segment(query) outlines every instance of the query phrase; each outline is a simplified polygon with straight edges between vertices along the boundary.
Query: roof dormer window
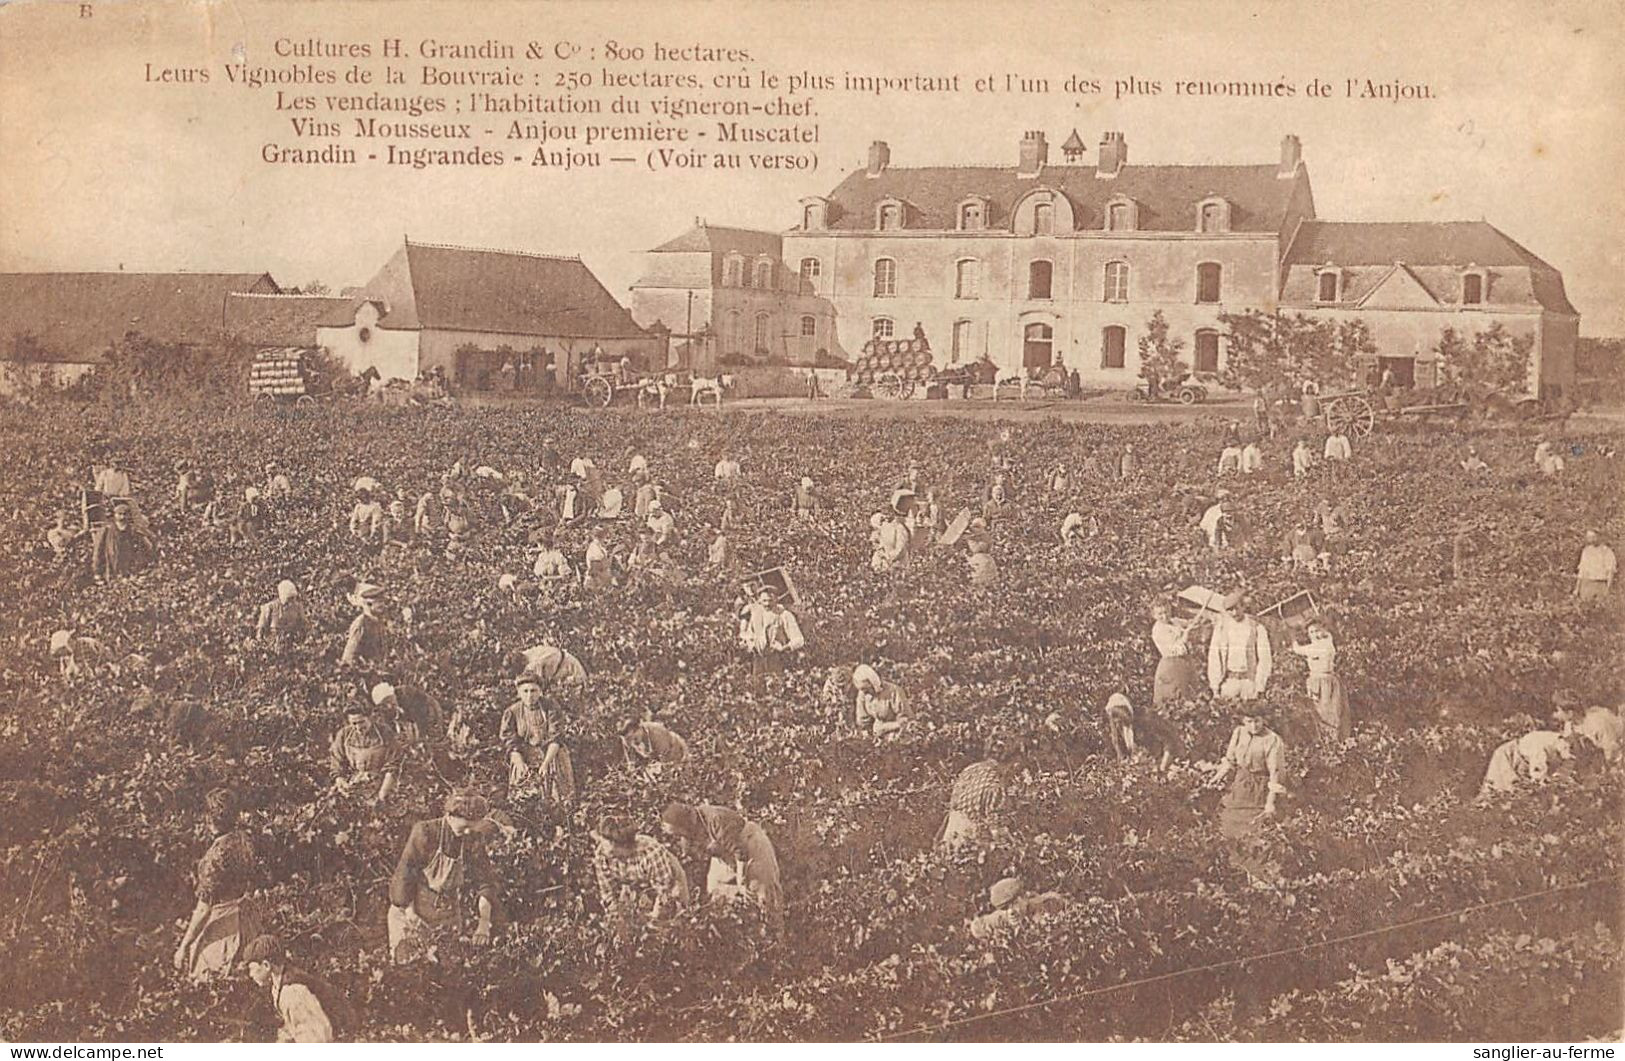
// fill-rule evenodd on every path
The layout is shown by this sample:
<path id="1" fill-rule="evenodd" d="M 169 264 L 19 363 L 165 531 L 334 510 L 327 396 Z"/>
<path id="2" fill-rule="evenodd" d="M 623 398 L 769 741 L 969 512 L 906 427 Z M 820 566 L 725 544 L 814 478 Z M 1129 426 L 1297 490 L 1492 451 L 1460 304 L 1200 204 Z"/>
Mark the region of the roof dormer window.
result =
<path id="1" fill-rule="evenodd" d="M 806 198 L 801 201 L 803 213 L 801 227 L 803 231 L 812 232 L 825 230 L 827 223 L 827 201 L 821 198 Z"/>
<path id="2" fill-rule="evenodd" d="M 979 231 L 986 229 L 989 212 L 987 200 L 979 195 L 961 201 L 957 210 L 958 228 L 962 231 Z"/>
<path id="3" fill-rule="evenodd" d="M 880 231 L 892 231 L 904 228 L 904 206 L 901 201 L 894 199 L 886 199 L 877 204 L 876 211 L 876 229 Z"/>
<path id="4" fill-rule="evenodd" d="M 1119 232 L 1134 231 L 1138 226 L 1138 207 L 1134 200 L 1125 196 L 1117 196 L 1108 201 L 1105 211 L 1105 227 L 1107 231 Z"/>
<path id="5" fill-rule="evenodd" d="M 1484 271 L 1470 264 L 1461 277 L 1461 304 L 1465 306 L 1470 305 L 1481 305 L 1485 302 L 1486 278 Z"/>
<path id="6" fill-rule="evenodd" d="M 1316 302 L 1331 303 L 1341 301 L 1342 293 L 1342 271 L 1329 263 L 1316 270 Z"/>
<path id="7" fill-rule="evenodd" d="M 1197 231 L 1201 233 L 1223 233 L 1230 231 L 1230 203 L 1222 197 L 1209 197 L 1197 205 Z"/>

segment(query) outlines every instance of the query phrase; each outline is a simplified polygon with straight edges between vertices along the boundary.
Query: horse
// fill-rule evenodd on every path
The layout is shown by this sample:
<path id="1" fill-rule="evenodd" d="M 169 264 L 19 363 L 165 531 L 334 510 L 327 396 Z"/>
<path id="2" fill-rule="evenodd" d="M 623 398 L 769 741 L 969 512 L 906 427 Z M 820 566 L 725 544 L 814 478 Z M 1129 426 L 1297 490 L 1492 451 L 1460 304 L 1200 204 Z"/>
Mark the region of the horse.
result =
<path id="1" fill-rule="evenodd" d="M 1001 370 L 996 377 L 994 383 L 993 397 L 994 401 L 998 400 L 1000 389 L 1007 385 L 1018 384 L 1020 388 L 1020 401 L 1025 402 L 1031 382 L 1026 368 Z"/>
<path id="2" fill-rule="evenodd" d="M 657 401 L 659 410 L 665 410 L 668 394 L 678 386 L 676 374 L 666 373 L 662 375 L 651 376 L 642 380 L 638 386 L 637 395 L 637 403 L 640 410 L 650 401 Z"/>
<path id="3" fill-rule="evenodd" d="M 723 374 L 716 377 L 694 376 L 690 383 L 691 391 L 690 405 L 701 405 L 705 396 L 711 396 L 720 408 L 724 391 L 733 387 L 735 383 L 735 377 L 730 374 Z"/>

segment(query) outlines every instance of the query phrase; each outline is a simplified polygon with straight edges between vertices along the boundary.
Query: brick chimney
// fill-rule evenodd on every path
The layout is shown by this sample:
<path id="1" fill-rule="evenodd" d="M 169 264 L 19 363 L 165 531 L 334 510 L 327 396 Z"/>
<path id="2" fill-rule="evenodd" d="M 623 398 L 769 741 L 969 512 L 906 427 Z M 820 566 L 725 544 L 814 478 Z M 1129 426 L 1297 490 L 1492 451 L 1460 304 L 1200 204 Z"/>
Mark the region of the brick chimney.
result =
<path id="1" fill-rule="evenodd" d="M 1115 178 L 1127 161 L 1127 146 L 1123 133 L 1114 131 L 1103 133 L 1099 148 L 1099 156 L 1096 171 L 1096 177 Z"/>
<path id="2" fill-rule="evenodd" d="M 1289 133 L 1281 140 L 1281 162 L 1277 177 L 1288 178 L 1295 176 L 1301 163 L 1301 143 L 1298 136 Z"/>
<path id="3" fill-rule="evenodd" d="M 1018 177 L 1035 177 L 1047 162 L 1047 143 L 1043 131 L 1027 131 L 1022 138 L 1019 145 Z"/>
<path id="4" fill-rule="evenodd" d="M 890 158 L 889 145 L 883 141 L 873 141 L 869 147 L 868 158 L 867 175 L 872 178 L 877 177 L 889 166 Z"/>

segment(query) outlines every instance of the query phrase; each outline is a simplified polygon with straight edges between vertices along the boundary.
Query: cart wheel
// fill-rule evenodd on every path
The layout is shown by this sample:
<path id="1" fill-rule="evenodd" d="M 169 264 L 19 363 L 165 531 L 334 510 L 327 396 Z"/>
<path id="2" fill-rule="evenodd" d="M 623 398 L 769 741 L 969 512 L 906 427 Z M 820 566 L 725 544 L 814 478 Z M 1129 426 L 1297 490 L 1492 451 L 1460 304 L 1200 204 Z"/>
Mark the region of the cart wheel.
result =
<path id="1" fill-rule="evenodd" d="M 1186 387 L 1182 387 L 1178 393 L 1178 400 L 1181 405 L 1191 405 L 1195 403 L 1197 399 L 1197 395 L 1193 388 Z"/>
<path id="2" fill-rule="evenodd" d="M 1364 437 L 1370 435 L 1374 428 L 1375 422 L 1375 413 L 1372 405 L 1363 399 L 1356 399 L 1349 411 L 1349 419 L 1348 428 L 1355 437 Z"/>
<path id="3" fill-rule="evenodd" d="M 913 396 L 915 389 L 915 382 L 911 380 L 905 381 L 901 384 L 901 391 L 899 395 L 900 399 L 907 399 Z"/>
<path id="4" fill-rule="evenodd" d="M 607 407 L 613 401 L 614 389 L 608 380 L 601 378 L 592 378 L 587 381 L 585 389 L 585 396 L 588 404 L 600 407 Z"/>
<path id="5" fill-rule="evenodd" d="M 294 404 L 298 408 L 308 408 L 312 407 L 316 404 L 313 396 L 306 394 L 297 397 Z"/>
<path id="6" fill-rule="evenodd" d="M 901 394 L 901 384 L 895 375 L 888 373 L 875 381 L 873 389 L 876 396 L 888 400 L 896 400 Z"/>

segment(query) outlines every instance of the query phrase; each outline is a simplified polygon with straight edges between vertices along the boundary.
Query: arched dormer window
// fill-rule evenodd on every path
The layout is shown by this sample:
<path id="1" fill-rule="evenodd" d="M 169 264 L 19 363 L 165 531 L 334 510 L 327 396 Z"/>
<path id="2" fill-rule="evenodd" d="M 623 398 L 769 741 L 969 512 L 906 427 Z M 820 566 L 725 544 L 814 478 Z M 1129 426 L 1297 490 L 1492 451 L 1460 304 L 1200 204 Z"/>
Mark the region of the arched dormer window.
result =
<path id="1" fill-rule="evenodd" d="M 744 283 L 744 262 L 742 257 L 736 254 L 730 254 L 724 260 L 722 282 L 723 287 L 742 287 Z"/>
<path id="2" fill-rule="evenodd" d="M 880 231 L 889 231 L 900 230 L 905 227 L 905 216 L 904 205 L 901 201 L 894 198 L 888 198 L 879 202 L 876 207 L 875 228 Z"/>
<path id="3" fill-rule="evenodd" d="M 962 231 L 978 231 L 985 230 L 988 224 L 989 210 L 987 198 L 979 196 L 973 196 L 959 202 L 957 213 L 958 229 Z"/>
<path id="4" fill-rule="evenodd" d="M 1341 270 L 1329 263 L 1316 270 L 1316 302 L 1329 303 L 1340 301 L 1342 296 L 1342 277 Z"/>
<path id="5" fill-rule="evenodd" d="M 1483 270 L 1473 265 L 1469 265 L 1462 275 L 1461 282 L 1461 304 L 1465 306 L 1472 305 L 1482 305 L 1485 301 L 1487 287 L 1486 276 Z"/>
<path id="6" fill-rule="evenodd" d="M 1033 190 L 1022 198 L 1014 205 L 1011 219 L 1013 232 L 1026 236 L 1051 236 L 1058 232 L 1070 232 L 1075 228 L 1072 203 L 1065 195 L 1052 189 L 1041 187 Z"/>
<path id="7" fill-rule="evenodd" d="M 1125 196 L 1115 196 L 1107 204 L 1105 210 L 1105 227 L 1107 231 L 1135 231 L 1138 227 L 1138 204 L 1132 199 Z"/>
<path id="8" fill-rule="evenodd" d="M 1203 233 L 1222 233 L 1230 231 L 1230 203 L 1222 197 L 1209 197 L 1197 205 L 1196 231 Z"/>
<path id="9" fill-rule="evenodd" d="M 753 288 L 768 290 L 773 288 L 773 265 L 771 259 L 761 258 L 756 261 L 753 270 L 752 283 Z"/>
<path id="10" fill-rule="evenodd" d="M 804 231 L 822 231 L 826 229 L 828 216 L 827 201 L 816 196 L 800 200 L 803 212 L 801 227 Z"/>

